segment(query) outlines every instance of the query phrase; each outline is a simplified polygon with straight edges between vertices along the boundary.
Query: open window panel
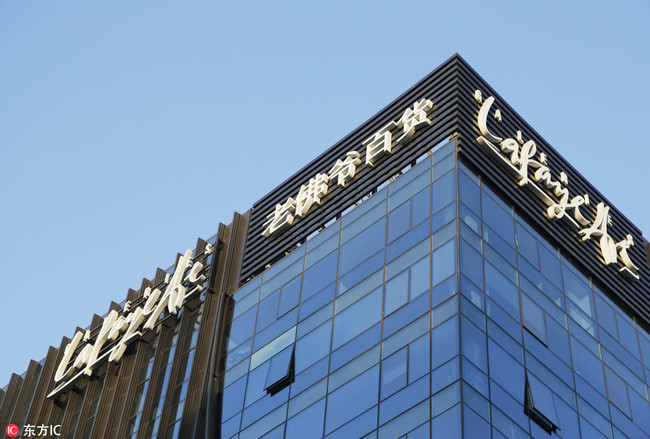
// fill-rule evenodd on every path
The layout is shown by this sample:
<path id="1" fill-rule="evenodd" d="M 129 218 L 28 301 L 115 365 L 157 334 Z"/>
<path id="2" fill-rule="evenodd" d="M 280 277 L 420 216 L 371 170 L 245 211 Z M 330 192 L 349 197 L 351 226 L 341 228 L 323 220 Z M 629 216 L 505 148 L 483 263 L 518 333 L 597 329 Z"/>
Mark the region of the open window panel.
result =
<path id="1" fill-rule="evenodd" d="M 526 373 L 525 389 L 524 413 L 530 417 L 533 421 L 550 435 L 558 429 L 558 420 L 557 413 L 553 396 L 553 392 L 540 381 L 532 375 Z"/>
<path id="2" fill-rule="evenodd" d="M 270 364 L 265 383 L 265 391 L 272 396 L 279 392 L 291 384 L 295 379 L 295 346 L 292 345 L 274 356 L 270 361 Z"/>

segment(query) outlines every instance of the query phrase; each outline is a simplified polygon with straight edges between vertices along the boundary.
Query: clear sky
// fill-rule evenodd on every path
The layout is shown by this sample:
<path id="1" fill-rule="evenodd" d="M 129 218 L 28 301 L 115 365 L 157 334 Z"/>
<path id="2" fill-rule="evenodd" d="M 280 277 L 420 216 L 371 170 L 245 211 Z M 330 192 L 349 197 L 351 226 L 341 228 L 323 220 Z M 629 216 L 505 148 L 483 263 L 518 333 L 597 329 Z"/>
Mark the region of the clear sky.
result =
<path id="1" fill-rule="evenodd" d="M 646 0 L 610 1 L 476 2 L 443 1 L 213 2 L 185 1 L 84 2 L 0 1 L 0 250 L 0 387 L 8 382 L 12 372 L 24 373 L 30 359 L 41 360 L 51 346 L 107 311 L 110 302 L 123 300 L 129 288 L 138 289 L 142 279 L 173 263 L 176 253 L 194 247 L 197 237 L 207 238 L 216 233 L 218 222 L 230 223 L 233 211 L 243 212 L 285 179 L 359 125 L 457 51 L 462 55 L 529 123 L 649 237 L 650 231 L 648 184 L 650 100 L 650 3 Z"/>

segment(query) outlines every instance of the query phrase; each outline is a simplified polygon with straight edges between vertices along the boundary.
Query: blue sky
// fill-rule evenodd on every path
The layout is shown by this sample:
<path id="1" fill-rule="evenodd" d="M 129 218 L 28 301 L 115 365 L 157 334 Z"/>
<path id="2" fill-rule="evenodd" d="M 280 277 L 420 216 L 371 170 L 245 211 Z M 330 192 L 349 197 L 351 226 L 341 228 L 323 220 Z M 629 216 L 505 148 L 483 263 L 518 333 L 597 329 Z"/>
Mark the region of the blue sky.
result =
<path id="1" fill-rule="evenodd" d="M 219 222 L 230 223 L 233 211 L 243 212 L 282 181 L 363 122 L 457 51 L 546 139 L 630 219 L 650 236 L 649 197 L 644 190 L 650 156 L 646 128 L 650 119 L 650 3 L 643 0 L 613 1 L 532 2 L 512 1 L 470 2 L 379 1 L 335 2 L 100 2 L 0 2 L 0 189 L 3 211 L 0 221 L 0 310 L 0 387 L 8 382 L 12 372 L 23 373 L 30 359 L 41 360 L 51 346 L 89 324 L 94 314 L 105 314 L 111 301 L 120 301 L 158 268 L 170 266 L 177 254 L 215 233 Z"/>

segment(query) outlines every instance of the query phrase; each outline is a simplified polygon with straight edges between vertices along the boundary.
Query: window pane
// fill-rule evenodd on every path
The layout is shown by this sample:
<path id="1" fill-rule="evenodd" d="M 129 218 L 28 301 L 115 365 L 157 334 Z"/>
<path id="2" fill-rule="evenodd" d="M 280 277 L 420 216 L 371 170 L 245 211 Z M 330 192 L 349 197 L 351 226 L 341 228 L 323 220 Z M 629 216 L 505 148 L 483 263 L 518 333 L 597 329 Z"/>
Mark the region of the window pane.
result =
<path id="1" fill-rule="evenodd" d="M 302 300 L 304 301 L 316 292 L 321 290 L 325 286 L 334 281 L 336 275 L 337 251 L 335 251 L 305 271 L 302 292 Z"/>
<path id="2" fill-rule="evenodd" d="M 432 424 L 433 438 L 460 438 L 461 436 L 460 429 L 461 431 L 460 412 L 460 405 L 456 405 L 456 406 L 433 419 Z"/>
<path id="3" fill-rule="evenodd" d="M 513 284 L 498 270 L 492 264 L 485 262 L 485 275 L 486 291 L 489 296 L 494 299 L 496 303 L 502 307 L 513 317 L 518 321 L 520 320 L 519 299 L 518 288 Z"/>
<path id="4" fill-rule="evenodd" d="M 430 286 L 430 263 L 428 256 L 415 263 L 411 269 L 410 301 L 414 299 L 424 292 L 429 290 Z"/>
<path id="5" fill-rule="evenodd" d="M 473 181 L 462 171 L 459 175 L 459 198 L 476 213 L 480 214 L 480 190 L 477 184 Z"/>
<path id="6" fill-rule="evenodd" d="M 563 270 L 564 287 L 566 295 L 585 313 L 591 318 L 595 318 L 593 301 L 591 288 L 580 279 L 569 269 L 563 266 Z"/>
<path id="7" fill-rule="evenodd" d="M 325 411 L 325 399 L 322 400 L 303 411 L 294 417 L 287 421 L 286 433 L 286 437 L 293 438 L 291 437 L 299 438 L 322 437 Z"/>
<path id="8" fill-rule="evenodd" d="M 545 344 L 548 344 L 547 341 L 545 319 L 545 313 L 541 308 L 525 295 L 522 294 L 522 310 L 524 327 L 532 333 L 536 337 Z"/>
<path id="9" fill-rule="evenodd" d="M 293 280 L 288 283 L 282 287 L 280 294 L 280 300 L 279 307 L 278 316 L 281 316 L 298 305 L 300 294 L 300 288 L 302 276 L 298 276 Z"/>
<path id="10" fill-rule="evenodd" d="M 362 413 L 377 403 L 378 396 L 377 392 L 371 392 L 367 389 L 377 388 L 379 381 L 379 364 L 346 384 L 328 395 L 326 422 L 326 433 L 330 432 Z"/>
<path id="11" fill-rule="evenodd" d="M 254 334 L 255 322 L 257 311 L 257 307 L 254 307 L 247 311 L 232 322 L 231 328 L 229 336 L 228 347 L 229 350 L 233 349 L 245 341 Z"/>
<path id="12" fill-rule="evenodd" d="M 634 326 L 627 320 L 623 316 L 619 315 L 617 318 L 619 332 L 620 334 L 620 340 L 624 347 L 638 358 L 640 356 L 638 339 L 637 338 L 637 332 Z"/>
<path id="13" fill-rule="evenodd" d="M 270 392 L 275 394 L 276 388 L 274 386 L 280 382 L 291 378 L 290 375 L 293 371 L 291 370 L 293 365 L 291 364 L 294 350 L 292 345 L 273 357 L 270 364 L 265 384 L 265 389 L 274 388 Z"/>
<path id="14" fill-rule="evenodd" d="M 265 299 L 261 302 L 260 302 L 258 314 L 256 329 L 257 332 L 266 327 L 276 319 L 279 301 L 280 291 L 278 290 Z"/>
<path id="15" fill-rule="evenodd" d="M 444 206 L 445 206 L 456 198 L 456 172 L 450 172 L 438 180 L 433 183 L 432 190 L 433 191 L 432 198 L 432 210 L 434 213 Z M 438 178 L 435 175 L 434 178 Z"/>
<path id="16" fill-rule="evenodd" d="M 425 335 L 409 344 L 409 369 L 408 373 L 409 383 L 413 383 L 413 382 L 426 374 L 430 371 L 430 338 L 429 334 L 425 334 Z"/>
<path id="17" fill-rule="evenodd" d="M 530 374 L 527 377 L 533 407 L 540 412 L 550 421 L 557 426 L 558 424 L 558 419 L 553 397 L 553 394 L 550 389 L 543 384 L 535 377 Z"/>
<path id="18" fill-rule="evenodd" d="M 350 340 L 381 319 L 382 313 L 382 288 L 380 287 L 365 297 L 349 307 L 335 317 L 334 321 L 333 344 L 332 349 L 335 349 Z"/>
<path id="19" fill-rule="evenodd" d="M 538 243 L 534 236 L 523 226 L 517 223 L 516 234 L 517 232 L 517 249 L 520 254 L 530 262 L 534 268 L 539 269 L 539 262 Z"/>
<path id="20" fill-rule="evenodd" d="M 514 397 L 521 401 L 522 393 L 525 384 L 524 369 L 516 360 L 490 339 L 488 348 L 489 358 L 490 377 L 506 390 Z"/>
<path id="21" fill-rule="evenodd" d="M 618 330 L 616 320 L 616 313 L 614 309 L 602 298 L 596 293 L 595 299 L 598 317 L 598 321 L 601 326 L 606 330 L 616 339 L 618 339 Z"/>
<path id="22" fill-rule="evenodd" d="M 490 437 L 490 425 L 472 410 L 464 406 L 464 439 L 484 439 Z"/>
<path id="23" fill-rule="evenodd" d="M 433 215 L 432 220 L 432 230 L 435 231 L 446 224 L 447 224 L 456 217 L 456 203 L 454 202 L 443 208 L 438 212 Z"/>
<path id="24" fill-rule="evenodd" d="M 381 362 L 381 399 L 383 399 L 394 393 L 407 385 L 407 364 L 408 352 L 407 348 L 404 348 Z"/>
<path id="25" fill-rule="evenodd" d="M 499 204 L 484 191 L 482 199 L 483 215 L 483 221 L 487 224 L 502 238 L 512 247 L 514 248 L 515 244 L 514 233 L 514 219 L 509 212 L 505 211 Z"/>
<path id="26" fill-rule="evenodd" d="M 432 257 L 432 281 L 433 285 L 437 284 L 441 281 L 445 279 L 456 271 L 456 240 L 453 239 L 433 252 Z"/>
<path id="27" fill-rule="evenodd" d="M 605 392 L 605 384 L 603 374 L 603 369 L 602 362 L 585 347 L 575 339 L 572 336 L 571 341 L 571 348 L 573 359 L 575 372 L 583 378 L 594 387 L 604 394 Z"/>
<path id="28" fill-rule="evenodd" d="M 481 369 L 486 370 L 487 364 L 487 354 L 486 350 L 487 342 L 485 333 L 484 333 L 467 319 L 463 317 L 461 321 L 462 352 L 464 356 Z"/>
<path id="29" fill-rule="evenodd" d="M 409 270 L 407 269 L 387 282 L 385 286 L 385 310 L 384 314 L 388 315 L 408 302 L 409 288 Z"/>
<path id="30" fill-rule="evenodd" d="M 248 383 L 246 391 L 246 406 L 250 405 L 267 394 L 264 391 L 265 384 L 270 362 L 267 362 L 258 367 L 250 372 L 248 376 Z"/>
<path id="31" fill-rule="evenodd" d="M 321 326 L 300 339 L 296 342 L 296 370 L 298 373 L 304 370 L 328 353 L 330 348 L 331 328 L 331 320 Z"/>
<path id="32" fill-rule="evenodd" d="M 426 188 L 413 197 L 412 202 L 412 226 L 416 226 L 426 218 L 428 218 L 431 214 L 431 201 L 430 188 Z"/>
<path id="33" fill-rule="evenodd" d="M 384 247 L 385 242 L 386 224 L 386 219 L 383 218 L 356 236 L 341 247 L 340 254 L 339 273 L 344 273 L 355 266 L 380 249 Z"/>
<path id="34" fill-rule="evenodd" d="M 460 271 L 464 274 L 476 285 L 481 286 L 483 285 L 483 257 L 477 252 L 462 238 L 460 241 Z"/>
<path id="35" fill-rule="evenodd" d="M 621 410 L 629 416 L 631 416 L 630 405 L 629 403 L 627 387 L 624 381 L 609 368 L 605 366 L 605 370 L 607 382 L 607 387 L 610 401 L 614 404 Z"/>
<path id="36" fill-rule="evenodd" d="M 458 317 L 456 316 L 435 328 L 432 332 L 432 351 L 431 349 L 432 360 L 431 358 L 432 368 L 436 368 L 450 359 L 459 354 L 459 336 Z"/>
<path id="37" fill-rule="evenodd" d="M 409 200 L 398 207 L 388 214 L 388 218 L 387 241 L 390 243 L 396 238 L 400 236 L 410 229 L 411 202 Z"/>

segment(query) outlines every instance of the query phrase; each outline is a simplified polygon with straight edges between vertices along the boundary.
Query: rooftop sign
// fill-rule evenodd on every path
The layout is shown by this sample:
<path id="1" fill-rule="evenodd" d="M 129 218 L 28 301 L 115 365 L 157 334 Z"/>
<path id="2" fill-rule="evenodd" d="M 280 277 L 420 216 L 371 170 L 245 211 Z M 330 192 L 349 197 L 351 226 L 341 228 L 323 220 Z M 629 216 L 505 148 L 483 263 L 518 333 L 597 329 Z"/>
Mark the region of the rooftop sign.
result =
<path id="1" fill-rule="evenodd" d="M 435 108 L 431 100 L 421 99 L 413 104 L 412 108 L 407 108 L 400 119 L 396 121 L 391 121 L 362 143 L 366 146 L 365 157 L 365 164 L 361 159 L 361 154 L 356 151 L 348 151 L 344 159 L 338 159 L 328 173 L 320 173 L 310 179 L 308 183 L 302 186 L 295 198 L 291 197 L 281 204 L 277 204 L 274 211 L 267 216 L 262 235 L 267 238 L 274 238 L 293 225 L 298 217 L 302 218 L 308 215 L 316 206 L 321 205 L 332 184 L 337 184 L 344 188 L 355 176 L 358 168 L 366 165 L 373 166 L 383 156 L 391 154 L 394 148 L 400 145 L 405 144 L 415 137 L 417 131 L 432 124 L 427 115 Z"/>
<path id="2" fill-rule="evenodd" d="M 204 273 L 207 267 L 200 262 L 192 260 L 192 250 L 188 250 L 178 260 L 173 275 L 167 274 L 165 281 L 166 286 L 162 292 L 158 287 L 153 290 L 148 286 L 144 292 L 145 303 L 132 310 L 128 301 L 123 312 L 112 310 L 105 318 L 94 341 L 90 342 L 91 336 L 90 331 L 78 331 L 64 349 L 64 355 L 54 374 L 56 387 L 47 397 L 55 397 L 70 387 L 83 376 L 90 376 L 97 367 L 106 361 L 113 363 L 120 362 L 127 347 L 157 325 L 166 308 L 170 313 L 176 315 L 186 301 L 202 291 L 206 277 Z M 212 254 L 213 247 L 208 243 L 202 255 Z M 81 349 L 74 359 L 73 355 L 80 347 Z"/>
<path id="3" fill-rule="evenodd" d="M 519 186 L 526 187 L 547 206 L 545 214 L 550 221 L 562 220 L 577 232 L 577 236 L 582 242 L 597 237 L 599 249 L 604 265 L 613 265 L 618 267 L 618 271 L 631 281 L 639 279 L 638 268 L 630 258 L 627 251 L 634 243 L 632 235 L 627 233 L 625 238 L 618 242 L 608 233 L 608 226 L 612 226 L 612 219 L 609 213 L 610 207 L 599 201 L 591 210 L 591 221 L 580 210 L 594 205 L 588 194 L 571 196 L 567 187 L 569 179 L 564 172 L 560 172 L 557 178 L 552 175 L 546 155 L 541 151 L 538 155 L 536 145 L 533 140 L 524 141 L 521 131 L 517 131 L 514 137 L 504 139 L 495 135 L 488 129 L 487 123 L 495 97 L 490 97 L 484 100 L 480 90 L 475 90 L 474 99 L 481 105 L 478 115 L 478 125 L 481 135 L 476 139 L 486 153 L 518 182 Z M 497 109 L 492 113 L 492 117 L 497 123 L 502 121 L 501 111 Z"/>

